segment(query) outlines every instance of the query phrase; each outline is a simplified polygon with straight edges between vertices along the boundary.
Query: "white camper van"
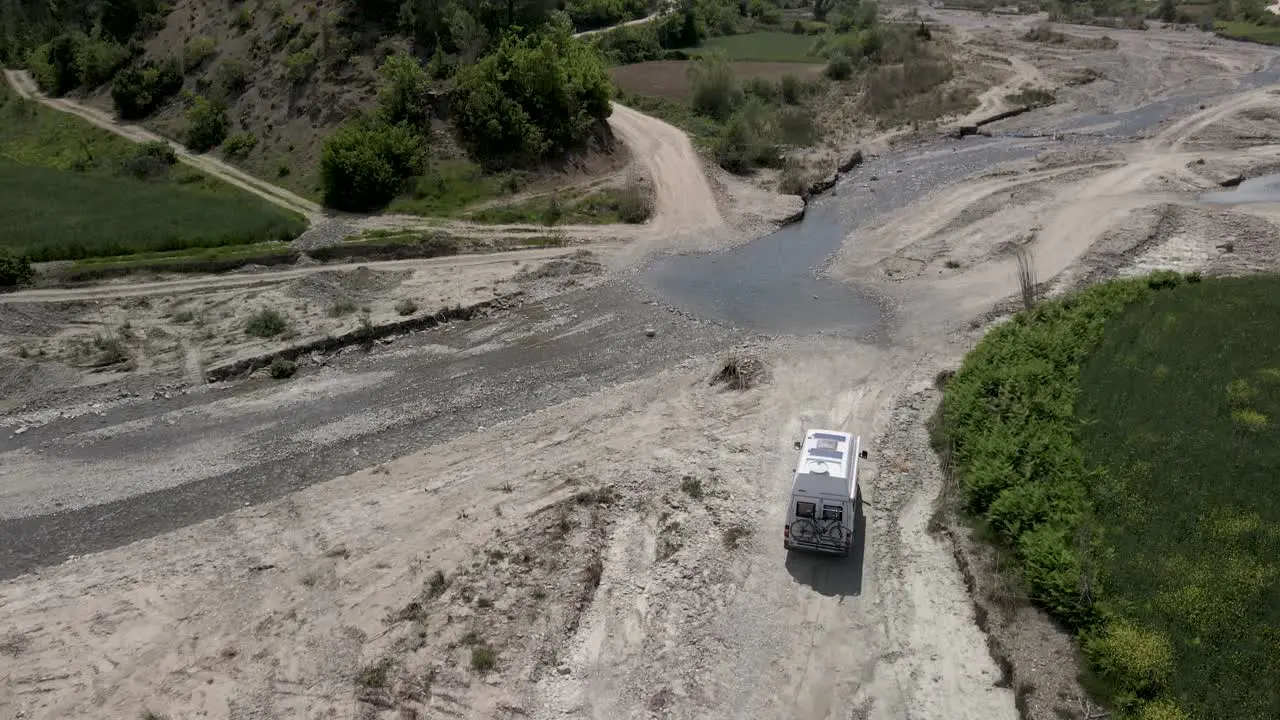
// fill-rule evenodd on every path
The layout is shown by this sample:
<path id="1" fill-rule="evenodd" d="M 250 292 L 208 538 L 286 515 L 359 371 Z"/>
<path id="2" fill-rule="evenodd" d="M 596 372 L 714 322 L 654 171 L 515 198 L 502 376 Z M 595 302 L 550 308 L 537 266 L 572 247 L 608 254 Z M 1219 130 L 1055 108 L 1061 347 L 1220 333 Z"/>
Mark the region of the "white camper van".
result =
<path id="1" fill-rule="evenodd" d="M 801 452 L 794 478 L 784 531 L 784 547 L 789 550 L 804 549 L 847 556 L 852 548 L 859 495 L 857 480 L 858 460 L 867 456 L 861 448 L 860 437 L 837 431 L 811 430 L 795 445 Z"/>

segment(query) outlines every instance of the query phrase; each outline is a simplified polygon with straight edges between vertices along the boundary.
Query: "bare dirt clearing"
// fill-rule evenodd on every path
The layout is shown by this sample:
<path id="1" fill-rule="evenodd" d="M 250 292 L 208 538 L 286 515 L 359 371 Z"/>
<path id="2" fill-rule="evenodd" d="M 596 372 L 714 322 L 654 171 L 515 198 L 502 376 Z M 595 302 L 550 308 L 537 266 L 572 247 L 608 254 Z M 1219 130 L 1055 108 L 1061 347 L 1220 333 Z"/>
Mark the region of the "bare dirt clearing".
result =
<path id="1" fill-rule="evenodd" d="M 1099 55 L 1112 60 L 1107 79 L 1062 92 L 1059 104 L 992 127 L 995 137 L 946 141 L 868 163 L 818 203 L 857 217 L 810 231 L 843 248 L 825 270 L 886 302 L 886 330 L 861 339 L 760 337 L 665 307 L 617 271 L 597 287 L 557 294 L 489 318 L 403 338 L 391 346 L 338 354 L 286 383 L 257 379 L 155 400 L 112 402 L 76 414 L 48 405 L 42 424 L 0 439 L 0 456 L 21 489 L 4 498 L 0 638 L 11 668 L 0 677 L 0 705 L 34 717 L 129 717 L 147 709 L 176 716 L 398 716 L 931 718 L 1084 717 L 1070 642 L 986 573 L 983 550 L 930 533 L 935 500 L 944 485 L 923 426 L 938 400 L 933 378 L 959 360 L 986 322 L 1010 307 L 1017 288 L 1012 251 L 1027 244 L 1043 287 L 1054 291 L 1101 275 L 1157 266 L 1235 272 L 1276 266 L 1276 203 L 1205 207 L 1197 198 L 1228 173 L 1255 174 L 1280 162 L 1268 120 L 1280 97 L 1246 87 L 1258 50 L 1187 33 L 1115 33 L 1115 51 L 1056 49 L 1052 56 L 1016 43 L 1026 19 L 980 21 L 968 15 L 973 41 L 1006 42 L 1050 80 Z M 864 534 L 848 564 L 783 553 L 780 534 L 794 438 L 815 425 L 861 432 L 872 454 L 863 470 Z M 688 233 L 647 237 L 603 261 L 622 272 L 656 250 L 732 245 L 737 214 L 699 215 L 713 186 L 681 177 L 653 226 Z M 402 266 L 377 264 L 362 275 L 383 294 L 361 301 L 362 286 L 316 271 L 268 291 L 375 303 L 415 281 L 428 296 L 441 275 L 402 276 Z M 1135 125 L 1133 139 L 1053 138 L 1104 106 L 1119 111 L 1174 100 L 1173 122 Z M 733 351 L 762 358 L 769 379 L 745 392 L 711 384 L 722 358 Z M 1180 74 L 1152 64 L 1159 58 L 1202 57 L 1203 84 L 1243 89 L 1199 107 Z M 687 142 L 677 133 L 650 139 L 658 178 L 681 171 Z M 950 156 L 1009 160 L 957 182 Z M 68 323 L 86 310 L 70 304 L 50 309 L 50 323 Z M 487 285 L 522 282 L 495 269 L 472 269 Z M 529 271 L 554 285 L 565 267 Z M 999 138 L 1029 128 L 1048 137 Z M 41 479 L 64 478 L 41 492 Z"/>

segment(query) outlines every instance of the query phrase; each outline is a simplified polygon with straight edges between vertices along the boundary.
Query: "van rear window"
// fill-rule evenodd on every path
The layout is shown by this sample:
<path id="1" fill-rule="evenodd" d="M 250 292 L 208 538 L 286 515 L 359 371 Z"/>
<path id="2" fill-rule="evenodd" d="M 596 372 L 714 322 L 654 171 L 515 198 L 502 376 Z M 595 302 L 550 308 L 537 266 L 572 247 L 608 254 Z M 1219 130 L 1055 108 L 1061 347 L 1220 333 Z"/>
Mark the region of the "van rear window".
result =
<path id="1" fill-rule="evenodd" d="M 815 503 L 801 501 L 796 503 L 796 516 L 806 518 L 814 518 L 816 514 L 816 507 Z"/>
<path id="2" fill-rule="evenodd" d="M 843 508 L 836 506 L 823 505 L 823 520 L 829 521 L 834 520 L 839 522 L 843 522 Z"/>

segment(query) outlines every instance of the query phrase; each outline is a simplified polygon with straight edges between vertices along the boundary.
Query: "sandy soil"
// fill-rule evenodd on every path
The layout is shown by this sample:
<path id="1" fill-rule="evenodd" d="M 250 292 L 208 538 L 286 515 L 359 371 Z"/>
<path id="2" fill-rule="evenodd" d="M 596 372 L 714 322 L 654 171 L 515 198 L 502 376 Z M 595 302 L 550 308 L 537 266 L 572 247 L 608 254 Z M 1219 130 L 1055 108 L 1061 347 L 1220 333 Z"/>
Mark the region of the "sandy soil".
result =
<path id="1" fill-rule="evenodd" d="M 921 175 L 919 198 L 894 212 L 859 222 L 825 272 L 885 301 L 887 330 L 872 338 L 753 338 L 724 333 L 671 310 L 649 340 L 640 329 L 658 314 L 628 316 L 614 335 L 590 335 L 619 311 L 604 295 L 559 296 L 553 279 L 535 278 L 549 298 L 511 322 L 476 327 L 452 390 L 483 405 L 485 381 L 555 391 L 510 359 L 574 366 L 601 344 L 623 343 L 619 356 L 651 356 L 668 334 L 684 334 L 667 368 L 463 432 L 378 465 L 162 534 L 139 535 L 0 584 L 0 706 L 22 717 L 130 717 L 149 710 L 175 717 L 967 718 L 1086 717 L 1090 709 L 1077 683 L 1072 642 L 999 580 L 998 559 L 937 519 L 934 506 L 945 485 L 924 426 L 937 404 L 936 373 L 953 367 L 986 327 L 1014 306 L 1014 248 L 1029 247 L 1044 291 L 1056 293 L 1097 278 L 1161 267 L 1243 273 L 1277 266 L 1280 204 L 1204 205 L 1198 197 L 1232 173 L 1260 174 L 1280 164 L 1274 117 L 1280 98 L 1264 89 L 1238 92 L 1126 141 L 993 140 L 1031 153 L 950 185 Z M 1183 90 L 1180 70 L 1153 72 L 1155 58 L 1185 58 L 1221 89 L 1252 68 L 1256 48 L 1222 44 L 1193 33 L 1114 31 L 1116 51 L 1041 49 L 1017 41 L 1030 20 L 951 13 L 972 42 L 1006 43 L 1025 66 L 1013 76 L 1056 78 L 1103 55 L 1109 80 L 1073 87 L 1060 105 L 1030 114 L 1008 127 L 1048 126 L 1107 104 L 1118 112 Z M 795 438 L 815 425 L 861 432 L 872 453 L 863 468 L 863 529 L 853 558 L 842 564 L 783 552 L 780 535 Z M 684 177 L 687 139 L 633 128 L 630 137 L 660 179 L 655 233 L 603 255 L 603 285 L 651 307 L 626 275 L 651 253 L 738 243 L 751 197 L 714 176 Z M 480 296 L 518 285 L 512 265 L 457 265 L 462 284 L 442 274 L 453 259 L 422 267 L 381 264 L 342 275 L 308 271 L 261 289 L 224 285 L 181 296 L 225 332 L 237 319 L 202 305 L 211 293 L 239 311 L 263 292 L 316 308 L 376 286 L 373 311 L 403 292 L 442 298 L 466 285 Z M 359 361 L 218 407 L 228 425 L 242 422 L 234 404 L 292 402 L 293 414 L 385 381 L 414 385 L 426 348 L 399 368 Z M 20 481 L 5 507 L 46 506 L 92 493 L 93 477 L 74 478 L 40 495 L 41 445 L 33 442 L 4 458 Z M 759 356 L 769 372 L 749 391 L 729 391 L 709 380 L 729 353 Z M 149 332 L 168 331 L 162 289 L 135 321 Z M 0 530 L 26 544 L 39 541 L 40 517 L 19 516 Z M 387 422 L 373 413 L 323 426 L 344 450 L 343 422 Z M 99 441 L 120 444 L 129 415 L 109 420 Z M 127 478 L 107 468 L 99 484 L 128 495 Z M 595 338 L 546 357 L 536 355 L 574 336 Z M 916 151 L 946 156 L 956 148 L 941 142 Z M 307 314 L 307 332 L 323 332 L 325 318 Z M 860 192 L 874 193 L 875 179 L 854 176 Z M 59 306 L 73 320 L 92 311 Z M 122 288 L 112 306 L 134 302 Z M 860 197 L 842 188 L 834 202 Z"/>

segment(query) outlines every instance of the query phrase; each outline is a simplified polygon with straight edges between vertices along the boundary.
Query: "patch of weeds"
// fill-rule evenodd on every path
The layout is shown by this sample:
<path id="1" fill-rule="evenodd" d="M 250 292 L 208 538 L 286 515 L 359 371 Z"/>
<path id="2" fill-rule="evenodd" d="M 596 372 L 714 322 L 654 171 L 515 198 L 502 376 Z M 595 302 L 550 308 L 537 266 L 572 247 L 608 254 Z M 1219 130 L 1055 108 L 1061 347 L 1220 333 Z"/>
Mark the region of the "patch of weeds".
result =
<path id="1" fill-rule="evenodd" d="M 532 594 L 532 598 L 539 601 L 544 600 L 547 596 L 546 592 L 543 589 L 539 588 L 534 590 Z"/>
<path id="2" fill-rule="evenodd" d="M 96 364 L 102 366 L 116 364 L 127 360 L 127 355 L 125 351 L 123 342 L 119 336 L 109 333 L 107 334 L 95 334 L 93 341 L 93 346 L 98 352 Z"/>
<path id="3" fill-rule="evenodd" d="M 448 587 L 449 583 L 442 570 L 436 570 L 428 580 L 425 593 L 428 599 L 434 598 L 440 596 Z"/>
<path id="4" fill-rule="evenodd" d="M 413 299 L 405 298 L 398 301 L 395 306 L 395 310 L 399 316 L 410 316 L 416 313 L 419 309 L 417 304 Z"/>
<path id="5" fill-rule="evenodd" d="M 167 720 L 166 716 L 159 714 L 147 709 L 140 714 L 140 720 Z"/>
<path id="6" fill-rule="evenodd" d="M 340 300 L 333 303 L 328 309 L 328 316 L 334 318 L 341 317 L 355 312 L 359 309 L 357 305 L 349 300 Z"/>
<path id="7" fill-rule="evenodd" d="M 617 491 L 611 486 L 603 486 L 582 491 L 578 493 L 574 496 L 575 501 L 580 505 L 609 505 L 617 501 Z"/>
<path id="8" fill-rule="evenodd" d="M 728 356 L 711 379 L 711 385 L 723 383 L 727 388 L 734 390 L 744 390 L 752 388 L 761 382 L 766 376 L 766 367 L 761 359 L 748 355 L 735 355 Z"/>
<path id="9" fill-rule="evenodd" d="M 394 660 L 390 658 L 383 658 L 376 662 L 363 668 L 357 676 L 357 682 L 361 687 L 372 689 L 386 688 L 390 683 L 390 672 L 394 665 Z"/>
<path id="10" fill-rule="evenodd" d="M 706 493 L 701 479 L 690 475 L 687 475 L 682 478 L 680 487 L 682 492 L 696 500 L 704 499 Z"/>
<path id="11" fill-rule="evenodd" d="M 338 545 L 325 552 L 325 557 L 330 558 L 340 558 L 345 559 L 349 557 L 349 550 L 343 545 Z"/>
<path id="12" fill-rule="evenodd" d="M 471 654 L 471 665 L 472 669 L 480 673 L 487 673 L 497 668 L 498 661 L 498 654 L 497 650 L 486 644 L 481 643 L 472 647 Z"/>
<path id="13" fill-rule="evenodd" d="M 564 539 L 573 530 L 573 521 L 567 507 L 562 506 L 559 511 L 553 528 L 553 534 L 558 539 Z"/>
<path id="14" fill-rule="evenodd" d="M 678 522 L 672 521 L 664 526 L 659 533 L 656 550 L 656 561 L 661 562 L 671 557 L 684 546 L 678 535 L 681 526 Z"/>
<path id="15" fill-rule="evenodd" d="M 957 269 L 962 266 L 960 262 L 952 259 L 948 259 L 944 264 L 946 268 L 951 269 Z"/>
<path id="16" fill-rule="evenodd" d="M 493 607 L 493 601 L 486 597 L 479 597 L 476 601 L 476 607 L 483 609 L 489 609 Z"/>
<path id="17" fill-rule="evenodd" d="M 602 579 L 604 568 L 603 561 L 598 556 L 593 558 L 584 571 L 584 585 L 589 589 L 593 590 L 599 586 Z"/>
<path id="18" fill-rule="evenodd" d="M 514 490 L 512 483 L 506 480 L 499 488 L 500 491 L 506 493 L 512 493 Z"/>
<path id="19" fill-rule="evenodd" d="M 176 313 L 172 316 L 172 320 L 176 323 L 181 324 L 192 322 L 194 319 L 194 313 L 189 310 L 184 310 Z"/>
<path id="20" fill-rule="evenodd" d="M 273 337 L 282 334 L 288 329 L 289 325 L 287 318 L 278 311 L 271 309 L 263 309 L 249 317 L 245 325 L 245 333 L 253 337 L 264 338 Z"/>
<path id="21" fill-rule="evenodd" d="M 742 539 L 748 536 L 749 530 L 744 526 L 735 524 L 724 530 L 722 537 L 722 542 L 727 549 L 736 549 Z"/>
<path id="22" fill-rule="evenodd" d="M 270 376 L 275 379 L 286 379 L 293 376 L 297 370 L 297 362 L 281 357 L 276 357 L 272 361 L 269 367 Z"/>

